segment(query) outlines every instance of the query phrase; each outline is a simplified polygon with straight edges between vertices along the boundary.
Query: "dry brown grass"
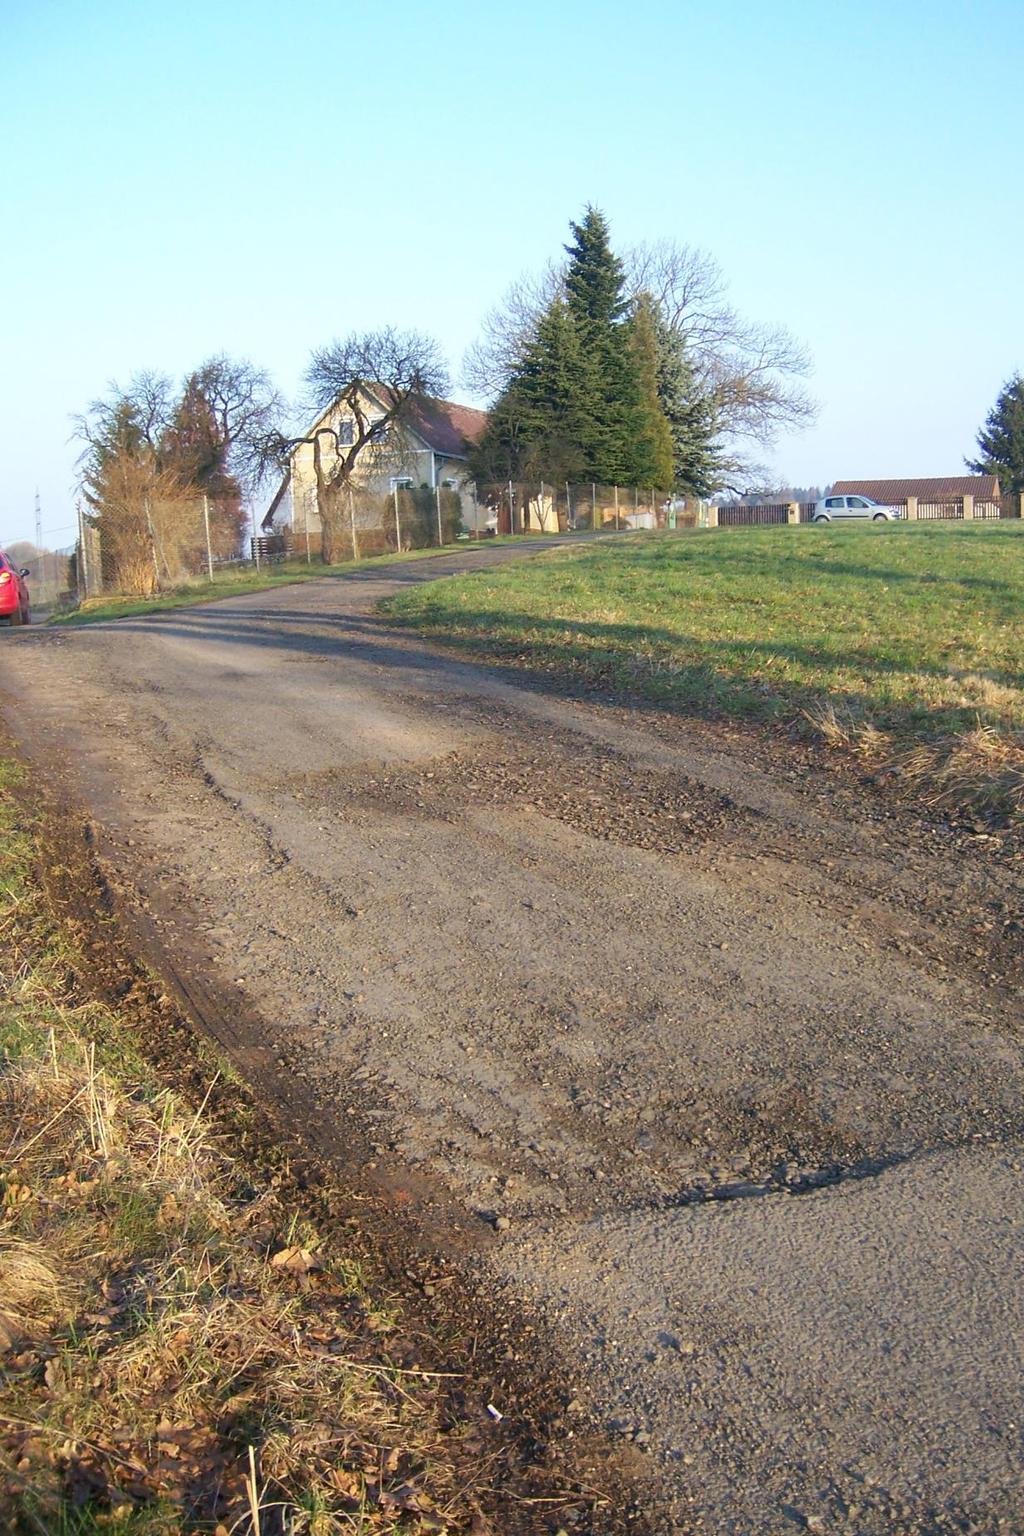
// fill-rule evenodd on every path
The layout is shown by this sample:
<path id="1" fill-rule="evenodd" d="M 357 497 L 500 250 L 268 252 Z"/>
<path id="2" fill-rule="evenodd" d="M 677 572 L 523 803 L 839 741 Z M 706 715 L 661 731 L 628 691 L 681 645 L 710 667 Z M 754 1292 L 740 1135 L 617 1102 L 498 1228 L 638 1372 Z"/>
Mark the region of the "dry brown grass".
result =
<path id="1" fill-rule="evenodd" d="M 1013 821 L 1024 817 L 1024 735 L 980 723 L 970 731 L 910 746 L 855 714 L 828 702 L 809 706 L 802 714 L 814 734 L 831 747 L 852 751 L 891 775 L 898 785 L 924 804 L 937 808 L 967 808 L 994 812 Z"/>
<path id="2" fill-rule="evenodd" d="M 52 1255 L 37 1244 L 10 1236 L 0 1235 L 0 1349 L 8 1349 L 27 1342 L 39 1333 L 59 1315 L 62 1287 L 60 1274 L 54 1264 Z"/>
<path id="3" fill-rule="evenodd" d="M 904 784 L 926 803 L 936 806 L 973 805 L 983 809 L 994 808 L 1015 818 L 1024 818 L 1024 737 L 1019 733 L 1008 734 L 980 724 L 971 732 L 941 742 L 921 744 L 897 757 L 895 765 Z"/>
<path id="4" fill-rule="evenodd" d="M 28 878 L 29 845 L 8 827 L 0 843 L 0 1152 L 0 1350 L 0 1524 L 6 1530 L 46 1533 L 207 1531 L 322 1536 L 352 1532 L 490 1530 L 479 1514 L 472 1487 L 488 1480 L 488 1455 L 449 1408 L 450 1382 L 421 1369 L 419 1346 L 358 1267 L 323 1243 L 272 1186 L 256 1190 L 197 1108 L 160 1084 L 133 1054 L 122 1021 L 105 1009 L 68 998 L 68 958 L 47 926 Z M 475 1451 L 477 1477 L 463 1471 Z"/>

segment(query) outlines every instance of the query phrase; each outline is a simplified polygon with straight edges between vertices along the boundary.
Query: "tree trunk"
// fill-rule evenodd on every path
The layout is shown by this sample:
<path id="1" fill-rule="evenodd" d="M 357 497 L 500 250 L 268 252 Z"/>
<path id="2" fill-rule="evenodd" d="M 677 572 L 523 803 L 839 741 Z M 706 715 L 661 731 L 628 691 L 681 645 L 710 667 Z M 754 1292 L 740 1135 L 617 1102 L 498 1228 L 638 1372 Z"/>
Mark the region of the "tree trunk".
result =
<path id="1" fill-rule="evenodd" d="M 321 526 L 321 555 L 323 563 L 327 565 L 338 563 L 344 558 L 341 539 L 343 516 L 343 504 L 345 487 L 326 484 L 321 490 L 318 497 Z"/>

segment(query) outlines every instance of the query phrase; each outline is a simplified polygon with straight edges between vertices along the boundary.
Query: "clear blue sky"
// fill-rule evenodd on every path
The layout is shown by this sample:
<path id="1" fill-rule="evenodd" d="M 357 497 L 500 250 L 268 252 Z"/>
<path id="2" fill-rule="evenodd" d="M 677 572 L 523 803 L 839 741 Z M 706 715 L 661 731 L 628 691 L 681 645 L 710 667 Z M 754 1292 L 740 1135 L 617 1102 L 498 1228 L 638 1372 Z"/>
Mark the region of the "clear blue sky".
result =
<path id="1" fill-rule="evenodd" d="M 0 541 L 31 535 L 36 485 L 53 545 L 71 540 L 75 448 L 69 418 L 107 385 L 147 366 L 177 376 L 215 351 L 252 358 L 294 396 L 309 349 L 351 329 L 387 322 L 434 332 L 456 368 L 482 317 L 512 278 L 558 254 L 569 221 L 590 200 L 606 211 L 618 246 L 663 236 L 707 247 L 724 266 L 736 305 L 754 318 L 783 322 L 812 348 L 819 423 L 778 443 L 776 471 L 803 484 L 849 475 L 956 473 L 1003 381 L 1024 364 L 1024 7 L 1019 0 L 721 0 L 713 6 L 688 0 L 528 0 L 500 9 L 462 0 L 287 6 L 276 0 L 217 0 L 146 7 L 134 0 L 0 0 L 0 109 L 3 224 Z"/>

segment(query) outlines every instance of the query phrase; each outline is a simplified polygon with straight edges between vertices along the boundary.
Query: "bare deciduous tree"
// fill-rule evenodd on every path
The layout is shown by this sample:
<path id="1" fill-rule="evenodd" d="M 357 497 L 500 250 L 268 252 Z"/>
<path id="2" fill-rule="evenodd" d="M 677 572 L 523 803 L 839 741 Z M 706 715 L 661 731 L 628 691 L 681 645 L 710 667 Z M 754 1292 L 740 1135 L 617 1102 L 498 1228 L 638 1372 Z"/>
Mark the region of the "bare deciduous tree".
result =
<path id="1" fill-rule="evenodd" d="M 651 291 L 668 328 L 683 338 L 697 387 L 707 401 L 713 420 L 722 477 L 738 481 L 753 481 L 764 475 L 763 467 L 750 460 L 750 447 L 768 449 L 781 431 L 812 421 L 817 409 L 802 384 L 811 370 L 810 352 L 785 327 L 744 319 L 727 300 L 727 285 L 716 259 L 709 253 L 688 245 L 662 241 L 638 246 L 628 254 L 627 263 L 633 292 Z"/>
<path id="2" fill-rule="evenodd" d="M 340 555 L 342 532 L 347 514 L 347 494 L 357 470 L 365 470 L 368 461 L 400 453 L 401 426 L 410 418 L 418 399 L 443 395 L 448 386 L 447 369 L 436 341 L 415 331 L 400 332 L 390 328 L 353 334 L 314 352 L 304 376 L 311 406 L 321 414 L 310 434 L 290 439 L 277 434 L 264 441 L 263 454 L 284 465 L 301 444 L 312 445 L 324 563 L 332 563 Z"/>
<path id="3" fill-rule="evenodd" d="M 234 475 L 243 485 L 250 485 L 258 478 L 262 464 L 260 446 L 269 434 L 277 428 L 284 413 L 284 404 L 266 372 L 244 360 L 236 361 L 221 354 L 209 359 L 185 381 L 183 401 L 193 394 L 201 402 L 209 418 L 211 442 L 217 471 Z"/>
<path id="4" fill-rule="evenodd" d="M 489 311 L 482 322 L 481 335 L 468 349 L 463 360 L 462 377 L 469 388 L 488 399 L 496 399 L 505 387 L 521 362 L 538 323 L 562 288 L 565 265 L 551 263 L 538 275 L 524 274 L 511 284 L 500 302 Z"/>
<path id="5" fill-rule="evenodd" d="M 86 445 L 80 459 L 82 491 L 94 523 L 101 529 L 104 565 L 112 581 L 122 590 L 139 592 L 181 576 L 205 555 L 203 497 L 208 496 L 212 547 L 227 555 L 238 551 L 244 518 L 239 477 L 250 478 L 258 460 L 257 444 L 277 422 L 283 407 L 266 374 L 248 364 L 221 356 L 210 359 L 186 378 L 180 396 L 166 376 L 150 371 L 135 375 L 125 390 L 115 384 L 76 421 L 77 434 Z"/>

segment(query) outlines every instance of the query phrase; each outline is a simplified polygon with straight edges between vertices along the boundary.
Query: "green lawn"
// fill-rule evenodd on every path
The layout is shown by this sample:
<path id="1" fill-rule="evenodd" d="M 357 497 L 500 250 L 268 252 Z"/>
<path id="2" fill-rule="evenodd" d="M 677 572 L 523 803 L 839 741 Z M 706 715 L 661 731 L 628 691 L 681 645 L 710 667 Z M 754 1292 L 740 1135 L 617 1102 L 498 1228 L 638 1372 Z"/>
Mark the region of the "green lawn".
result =
<path id="1" fill-rule="evenodd" d="M 990 726 L 1005 746 L 1019 747 L 1024 724 L 1024 523 L 1007 521 L 974 525 L 752 528 L 630 537 L 417 587 L 388 600 L 384 610 L 400 622 L 499 660 L 555 671 L 688 710 L 768 722 L 815 721 L 830 734 L 869 741 L 877 731 L 899 745 L 946 739 Z"/>

